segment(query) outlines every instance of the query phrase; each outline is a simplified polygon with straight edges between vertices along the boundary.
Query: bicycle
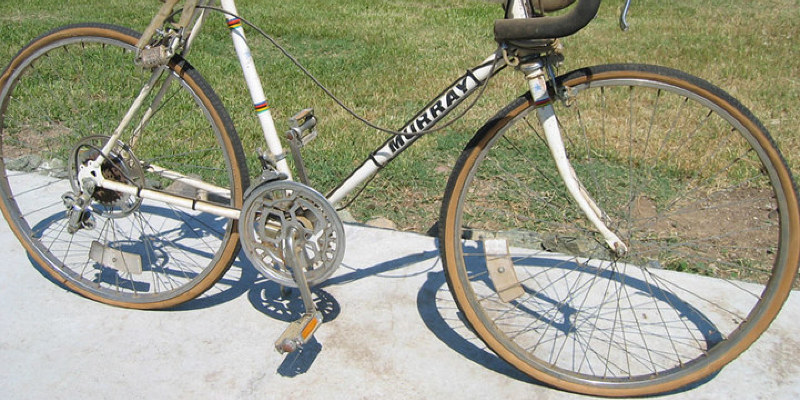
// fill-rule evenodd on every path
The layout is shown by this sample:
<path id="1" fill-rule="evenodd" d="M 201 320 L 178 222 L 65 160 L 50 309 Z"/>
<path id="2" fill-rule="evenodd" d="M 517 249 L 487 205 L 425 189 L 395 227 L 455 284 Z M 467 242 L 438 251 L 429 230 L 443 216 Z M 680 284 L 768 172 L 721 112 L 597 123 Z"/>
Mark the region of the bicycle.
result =
<path id="1" fill-rule="evenodd" d="M 706 378 L 742 353 L 769 325 L 790 293 L 800 259 L 800 205 L 791 172 L 763 124 L 734 98 L 708 82 L 679 71 L 651 65 L 600 65 L 556 76 L 552 68 L 564 58 L 557 39 L 582 30 L 596 15 L 601 0 L 510 0 L 503 3 L 507 18 L 494 24 L 499 49 L 457 79 L 380 146 L 327 196 L 310 187 L 300 150 L 315 137 L 317 118 L 309 108 L 292 117 L 284 150 L 250 54 L 234 0 L 187 2 L 176 11 L 178 0 L 167 0 L 144 34 L 106 24 L 69 25 L 52 30 L 25 45 L 0 76 L 0 184 L 2 213 L 34 262 L 55 279 L 85 297 L 115 306 L 145 309 L 169 308 L 195 298 L 215 284 L 229 267 L 241 248 L 262 275 L 286 287 L 297 287 L 307 312 L 276 341 L 277 350 L 290 353 L 308 341 L 322 322 L 309 288 L 328 279 L 341 261 L 345 247 L 343 226 L 335 208 L 473 94 L 480 94 L 493 76 L 508 68 L 523 72 L 528 90 L 488 120 L 468 143 L 451 172 L 440 211 L 439 242 L 448 286 L 467 324 L 498 356 L 539 381 L 569 391 L 608 396 L 646 395 L 677 389 Z M 223 12 L 269 150 L 258 152 L 261 174 L 253 183 L 236 129 L 221 100 L 185 57 L 211 12 Z M 32 208 L 25 200 L 34 197 L 53 199 L 46 208 Z M 167 132 L 194 132 L 191 142 L 175 142 Z M 698 229 L 695 221 L 717 221 L 718 229 Z M 544 14 L 572 7 L 559 17 Z"/>

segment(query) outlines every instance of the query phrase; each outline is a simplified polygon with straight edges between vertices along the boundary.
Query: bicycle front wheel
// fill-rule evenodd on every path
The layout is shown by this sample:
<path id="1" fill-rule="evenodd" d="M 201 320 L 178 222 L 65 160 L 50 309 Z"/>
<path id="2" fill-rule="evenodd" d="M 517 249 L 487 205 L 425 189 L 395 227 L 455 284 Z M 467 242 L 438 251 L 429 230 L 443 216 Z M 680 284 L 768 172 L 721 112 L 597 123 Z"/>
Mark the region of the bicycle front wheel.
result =
<path id="1" fill-rule="evenodd" d="M 53 278 L 86 297 L 112 305 L 135 308 L 163 308 L 182 303 L 210 288 L 225 272 L 239 251 L 236 222 L 100 188 L 91 195 L 89 208 L 71 226 L 66 199 L 79 196 L 78 169 L 92 159 L 96 159 L 146 83 L 157 73 L 134 66 L 135 49 L 138 33 L 111 25 L 83 24 L 59 28 L 36 39 L 18 53 L 0 77 L 0 186 L 3 215 L 34 261 Z M 101 165 L 104 177 L 135 186 L 239 208 L 249 179 L 239 141 L 229 117 L 214 92 L 188 63 L 178 57 L 171 61 L 136 114 Z"/>
<path id="2" fill-rule="evenodd" d="M 791 174 L 765 128 L 741 104 L 707 82 L 674 70 L 642 65 L 612 65 L 576 70 L 557 79 L 557 90 L 566 98 L 555 106 L 569 159 L 582 186 L 601 211 L 605 224 L 629 246 L 625 255 L 613 253 L 567 193 L 544 142 L 530 96 L 522 96 L 490 120 L 465 148 L 449 181 L 442 208 L 441 245 L 449 287 L 466 320 L 485 343 L 501 357 L 536 379 L 566 390 L 605 396 L 645 395 L 673 390 L 709 376 L 742 352 L 770 325 L 792 288 L 800 256 L 800 213 Z"/>

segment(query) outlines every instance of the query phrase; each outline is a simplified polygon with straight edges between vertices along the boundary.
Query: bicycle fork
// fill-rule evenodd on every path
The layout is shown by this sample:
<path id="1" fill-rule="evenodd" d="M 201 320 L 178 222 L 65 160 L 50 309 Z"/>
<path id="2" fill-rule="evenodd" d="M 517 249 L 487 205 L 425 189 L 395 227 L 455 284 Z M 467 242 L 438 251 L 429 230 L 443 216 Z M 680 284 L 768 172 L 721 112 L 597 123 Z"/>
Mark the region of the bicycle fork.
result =
<path id="1" fill-rule="evenodd" d="M 550 96 L 547 89 L 547 76 L 544 65 L 540 60 L 535 62 L 521 65 L 520 68 L 525 75 L 536 106 L 537 117 L 544 131 L 546 140 L 560 176 L 566 187 L 569 194 L 587 218 L 601 234 L 609 247 L 618 257 L 624 256 L 628 249 L 626 244 L 613 232 L 609 229 L 604 221 L 608 221 L 608 216 L 602 211 L 581 183 L 568 158 L 558 122 Z"/>
<path id="2" fill-rule="evenodd" d="M 547 87 L 547 78 L 544 61 L 539 60 L 518 66 L 525 75 L 535 104 L 537 117 L 545 133 L 545 139 L 555 163 L 559 174 L 570 196 L 574 200 L 585 216 L 601 234 L 610 250 L 618 257 L 623 257 L 628 251 L 627 245 L 605 225 L 609 218 L 595 202 L 580 181 L 568 158 L 559 125 Z M 483 242 L 485 250 L 485 259 L 490 278 L 500 299 L 505 302 L 510 302 L 524 295 L 525 292 L 516 275 L 508 241 L 504 239 L 485 239 Z"/>

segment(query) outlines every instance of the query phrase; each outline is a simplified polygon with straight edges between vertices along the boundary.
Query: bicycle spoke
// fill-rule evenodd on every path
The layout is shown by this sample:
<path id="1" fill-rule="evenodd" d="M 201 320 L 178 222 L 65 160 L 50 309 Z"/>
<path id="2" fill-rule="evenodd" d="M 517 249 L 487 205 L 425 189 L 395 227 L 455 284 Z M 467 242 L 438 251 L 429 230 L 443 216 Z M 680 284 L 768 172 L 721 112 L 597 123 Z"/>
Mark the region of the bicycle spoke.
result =
<path id="1" fill-rule="evenodd" d="M 5 201 L 11 211 L 10 225 L 19 233 L 30 250 L 38 254 L 44 270 L 76 292 L 104 302 L 132 308 L 161 308 L 186 302 L 215 283 L 235 258 L 236 243 L 228 221 L 186 210 L 78 181 L 78 171 L 92 160 L 100 161 L 99 169 L 105 179 L 148 190 L 166 192 L 199 201 L 207 200 L 227 205 L 241 203 L 248 176 L 237 135 L 221 103 L 196 70 L 184 61 L 168 66 L 165 75 L 134 65 L 136 34 L 127 29 L 101 24 L 82 24 L 62 27 L 31 42 L 29 51 L 19 53 L 8 94 L 0 100 L 3 124 L 0 129 L 3 163 L 7 169 L 3 176 Z M 120 141 L 110 142 L 110 137 L 122 125 Z M 170 170 L 146 168 L 156 160 Z M 80 199 L 68 208 L 62 197 Z M 154 91 L 143 90 L 158 76 Z M 135 97 L 142 107 L 133 106 Z"/>
<path id="2" fill-rule="evenodd" d="M 672 76 L 672 71 L 646 66 L 611 66 L 568 74 L 563 80 L 576 82 L 557 105 L 558 125 L 570 164 L 582 188 L 599 208 L 604 224 L 625 242 L 626 254 L 610 249 L 598 229 L 586 219 L 564 187 L 531 112 L 535 107 L 532 99 L 523 96 L 487 123 L 473 142 L 487 145 L 466 148 L 449 182 L 442 208 L 445 228 L 441 238 L 446 269 L 455 287 L 471 288 L 453 292 L 466 318 L 507 354 L 504 358 L 535 376 L 562 380 L 594 394 L 596 388 L 632 388 L 630 393 L 646 393 L 647 382 L 675 382 L 683 369 L 696 379 L 707 373 L 702 367 L 727 355 L 720 343 L 754 340 L 754 336 L 739 327 L 770 316 L 765 309 L 779 307 L 764 295 L 770 276 L 791 266 L 776 264 L 780 253 L 791 252 L 783 232 L 781 194 L 770 179 L 786 167 L 762 160 L 763 154 L 747 136 L 764 134 L 747 131 L 742 115 L 730 116 L 730 108 L 704 98 L 715 89 L 676 86 L 683 76 L 651 80 L 648 74 Z M 481 240 L 506 242 L 511 263 L 487 263 Z M 513 276 L 499 270 L 513 266 Z M 462 247 L 462 251 L 451 256 L 453 247 Z"/>

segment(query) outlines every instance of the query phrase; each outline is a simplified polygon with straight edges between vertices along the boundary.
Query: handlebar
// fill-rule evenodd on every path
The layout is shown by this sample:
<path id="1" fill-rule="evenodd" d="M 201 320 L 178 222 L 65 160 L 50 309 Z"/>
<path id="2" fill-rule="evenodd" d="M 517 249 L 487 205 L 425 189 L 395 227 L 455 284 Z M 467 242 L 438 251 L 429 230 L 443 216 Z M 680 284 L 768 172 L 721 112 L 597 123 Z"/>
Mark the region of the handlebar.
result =
<path id="1" fill-rule="evenodd" d="M 601 0 L 578 0 L 571 10 L 564 15 L 529 18 L 520 18 L 496 20 L 494 30 L 496 41 L 501 42 L 519 40 L 542 39 L 550 39 L 568 36 L 574 34 L 587 25 L 597 14 Z"/>

